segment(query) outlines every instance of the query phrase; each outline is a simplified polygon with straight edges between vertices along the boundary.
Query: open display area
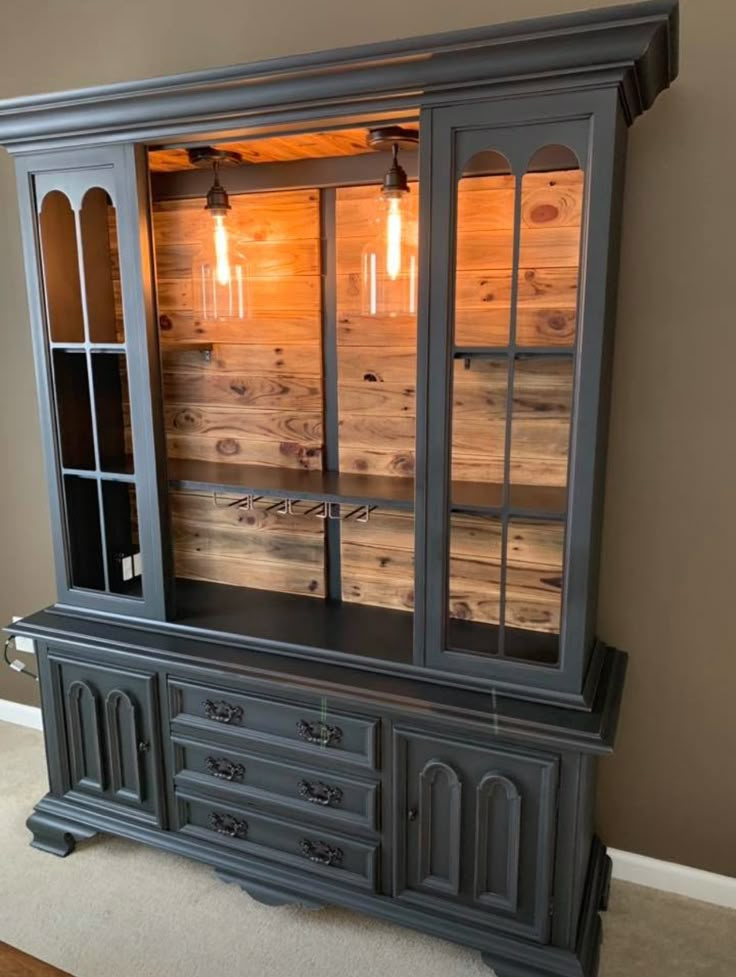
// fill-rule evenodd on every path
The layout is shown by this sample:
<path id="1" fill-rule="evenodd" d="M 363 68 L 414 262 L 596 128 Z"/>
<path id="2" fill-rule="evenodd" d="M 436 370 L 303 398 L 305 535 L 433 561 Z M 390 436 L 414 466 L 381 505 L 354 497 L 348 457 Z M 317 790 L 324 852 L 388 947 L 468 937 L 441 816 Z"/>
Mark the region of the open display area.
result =
<path id="1" fill-rule="evenodd" d="M 217 151 L 241 154 L 218 168 L 227 196 L 228 282 L 219 285 L 213 220 L 201 193 L 186 196 L 186 174 L 201 181 L 184 149 L 150 153 L 154 182 L 153 224 L 175 571 L 179 579 L 412 614 L 414 608 L 415 498 L 418 369 L 417 340 L 420 185 L 413 177 L 402 194 L 396 276 L 386 275 L 388 224 L 379 176 L 392 154 L 370 148 L 370 126 L 217 145 Z M 519 194 L 500 153 L 481 153 L 458 183 L 451 417 L 449 421 L 451 468 L 447 611 L 449 647 L 555 663 L 560 625 L 580 239 L 584 182 L 572 152 L 553 146 L 534 159 Z M 218 591 L 202 588 L 193 617 L 189 585 L 177 614 L 208 627 L 206 608 Z M 330 186 L 336 156 L 355 185 Z M 395 619 L 368 615 L 377 642 Z M 416 147 L 408 146 L 398 156 L 416 172 Z M 260 189 L 269 175 L 295 186 Z M 320 186 L 299 186 L 310 173 L 324 176 Z M 259 600 L 242 595 L 244 616 Z M 444 379 L 430 376 L 428 396 Z M 367 183 L 368 164 L 379 178 Z M 418 137 L 416 123 L 401 122 Z"/>

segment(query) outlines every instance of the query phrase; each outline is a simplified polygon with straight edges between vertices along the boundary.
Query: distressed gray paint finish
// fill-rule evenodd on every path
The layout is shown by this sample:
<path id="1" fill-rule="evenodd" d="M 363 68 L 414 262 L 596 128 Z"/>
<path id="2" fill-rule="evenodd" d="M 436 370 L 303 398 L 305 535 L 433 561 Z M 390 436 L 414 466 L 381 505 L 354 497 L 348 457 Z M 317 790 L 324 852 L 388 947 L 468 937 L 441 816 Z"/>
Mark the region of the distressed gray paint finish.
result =
<path id="1" fill-rule="evenodd" d="M 677 74 L 677 4 L 664 0 L 644 4 L 157 80 L 0 103 L 0 142 L 18 155 L 18 178 L 44 442 L 51 493 L 60 605 L 31 616 L 10 629 L 37 640 L 50 789 L 27 822 L 36 847 L 62 856 L 99 830 L 197 858 L 268 904 L 340 904 L 475 947 L 501 977 L 594 977 L 611 864 L 593 831 L 595 759 L 613 748 L 627 657 L 595 640 L 593 631 L 626 128 Z M 420 299 L 417 388 L 416 601 L 414 644 L 373 658 L 365 646 L 385 647 L 381 621 L 367 621 L 360 647 L 306 646 L 297 621 L 277 639 L 174 623 L 166 467 L 145 142 L 208 139 L 248 126 L 254 136 L 276 122 L 304 131 L 358 115 L 362 124 L 388 107 L 420 114 Z M 550 142 L 573 146 L 586 172 L 584 277 L 576 367 L 565 610 L 559 669 L 485 660 L 446 648 L 444 605 L 447 483 L 449 367 L 448 314 L 452 296 L 454 183 L 466 157 L 479 149 L 501 149 L 521 174 L 533 149 Z M 142 602 L 81 592 L 70 587 L 54 407 L 35 224 L 38 190 L 57 187 L 78 195 L 87 186 L 104 185 L 116 203 L 131 384 L 133 443 L 146 583 Z M 335 175 L 324 164 L 264 167 L 262 180 L 324 187 L 323 224 L 329 227 Z M 372 177 L 371 162 L 343 161 L 339 177 L 356 184 Z M 158 192 L 181 194 L 198 176 L 156 180 Z"/>

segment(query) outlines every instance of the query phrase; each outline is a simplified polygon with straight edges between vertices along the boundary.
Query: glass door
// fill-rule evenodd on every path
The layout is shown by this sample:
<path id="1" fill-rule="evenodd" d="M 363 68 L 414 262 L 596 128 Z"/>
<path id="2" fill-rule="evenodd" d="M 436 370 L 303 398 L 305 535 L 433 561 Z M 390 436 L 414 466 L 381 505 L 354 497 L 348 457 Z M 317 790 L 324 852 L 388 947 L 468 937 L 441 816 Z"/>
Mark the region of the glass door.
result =
<path id="1" fill-rule="evenodd" d="M 479 104 L 450 114 L 435 112 L 431 202 L 433 227 L 449 227 L 447 238 L 436 232 L 430 254 L 427 461 L 426 561 L 427 571 L 427 662 L 430 666 L 514 684 L 561 685 L 569 561 L 578 553 L 571 548 L 568 504 L 578 349 L 582 247 L 586 200 L 587 121 L 493 126 L 494 110 Z"/>
<path id="2" fill-rule="evenodd" d="M 42 397 L 42 417 L 49 462 L 58 489 L 53 498 L 54 540 L 61 602 L 97 609 L 113 610 L 136 616 L 164 616 L 158 506 L 143 504 L 156 480 L 156 461 L 151 448 L 151 390 L 147 378 L 147 323 L 140 313 L 145 304 L 136 195 L 123 185 L 128 173 L 124 158 L 133 147 L 111 150 L 109 155 L 91 154 L 95 165 L 79 166 L 83 154 L 75 154 L 75 167 L 46 169 L 40 160 L 29 181 L 34 246 L 38 257 L 36 287 L 30 295 L 37 294 L 35 341 L 39 380 L 48 397 Z"/>

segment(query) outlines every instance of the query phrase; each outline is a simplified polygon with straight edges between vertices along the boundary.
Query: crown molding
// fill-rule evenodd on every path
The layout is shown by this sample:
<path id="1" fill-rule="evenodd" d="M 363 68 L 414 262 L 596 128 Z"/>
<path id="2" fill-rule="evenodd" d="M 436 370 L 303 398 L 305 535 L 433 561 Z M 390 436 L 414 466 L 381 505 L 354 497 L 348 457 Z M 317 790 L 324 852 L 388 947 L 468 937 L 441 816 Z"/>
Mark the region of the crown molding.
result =
<path id="1" fill-rule="evenodd" d="M 625 116 L 630 124 L 678 74 L 678 0 L 648 0 L 644 2 L 489 27 L 380 43 L 173 76 L 0 101 L 0 144 L 15 154 L 83 142 L 152 141 L 193 133 L 224 132 L 286 118 L 328 116 L 338 111 L 390 111 L 398 106 L 434 103 L 460 89 L 483 87 L 485 91 L 524 84 L 540 91 L 589 86 L 598 78 L 607 84 L 618 84 Z"/>

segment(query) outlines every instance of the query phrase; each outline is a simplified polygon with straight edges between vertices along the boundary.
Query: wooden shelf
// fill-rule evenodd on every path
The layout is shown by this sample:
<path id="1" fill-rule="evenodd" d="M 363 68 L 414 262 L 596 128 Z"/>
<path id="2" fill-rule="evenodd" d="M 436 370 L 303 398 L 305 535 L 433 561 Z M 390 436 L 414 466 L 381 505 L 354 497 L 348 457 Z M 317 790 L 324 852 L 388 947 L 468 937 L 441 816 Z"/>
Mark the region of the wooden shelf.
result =
<path id="1" fill-rule="evenodd" d="M 565 487 L 519 485 L 511 485 L 509 493 L 509 514 L 524 517 L 543 518 L 558 521 L 564 519 L 567 505 L 567 492 Z M 466 511 L 490 515 L 501 514 L 503 501 L 503 486 L 499 483 L 472 482 L 454 481 L 451 487 L 451 504 L 453 511 Z"/>
<path id="2" fill-rule="evenodd" d="M 413 634 L 413 612 L 283 593 L 272 591 L 177 578 L 176 584 L 177 624 L 220 634 L 238 635 L 268 642 L 377 659 L 408 665 L 412 662 Z"/>
<path id="3" fill-rule="evenodd" d="M 357 505 L 374 505 L 384 508 L 412 511 L 414 507 L 414 479 L 281 468 L 179 459 L 171 459 L 169 463 L 169 483 L 173 488 L 213 492 L 255 494 L 275 498 L 332 502 Z"/>

